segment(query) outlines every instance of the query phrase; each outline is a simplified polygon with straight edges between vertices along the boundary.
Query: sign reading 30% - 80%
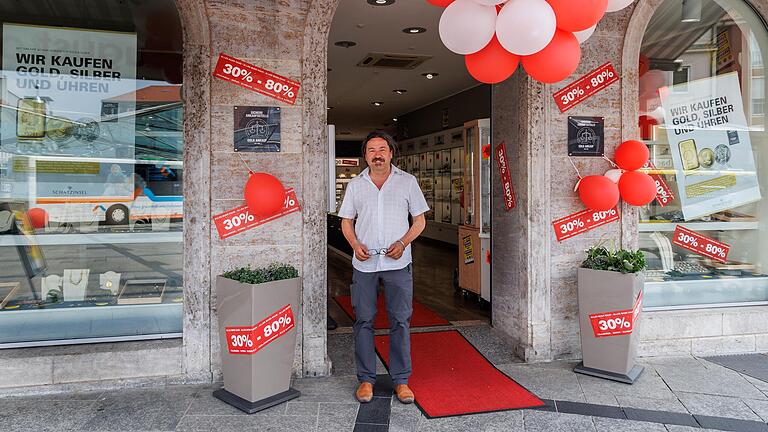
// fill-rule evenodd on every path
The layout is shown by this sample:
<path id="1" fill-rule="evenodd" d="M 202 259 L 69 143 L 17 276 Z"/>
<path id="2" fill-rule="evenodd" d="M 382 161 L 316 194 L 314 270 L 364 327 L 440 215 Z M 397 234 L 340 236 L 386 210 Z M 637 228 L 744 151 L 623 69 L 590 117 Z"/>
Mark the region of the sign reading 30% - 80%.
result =
<path id="1" fill-rule="evenodd" d="M 249 89 L 288 103 L 294 105 L 296 98 L 296 94 L 300 86 L 298 82 L 294 81 L 225 54 L 220 54 L 216 67 L 214 71 L 214 76 Z"/>
<path id="2" fill-rule="evenodd" d="M 698 254 L 712 259 L 725 264 L 730 248 L 730 246 L 679 225 L 675 229 L 673 236 L 672 243 L 686 249 Z"/>
<path id="3" fill-rule="evenodd" d="M 615 208 L 604 211 L 596 211 L 588 209 L 576 213 L 557 220 L 553 224 L 556 234 L 557 240 L 560 241 L 570 238 L 588 231 L 619 219 L 619 211 Z"/>

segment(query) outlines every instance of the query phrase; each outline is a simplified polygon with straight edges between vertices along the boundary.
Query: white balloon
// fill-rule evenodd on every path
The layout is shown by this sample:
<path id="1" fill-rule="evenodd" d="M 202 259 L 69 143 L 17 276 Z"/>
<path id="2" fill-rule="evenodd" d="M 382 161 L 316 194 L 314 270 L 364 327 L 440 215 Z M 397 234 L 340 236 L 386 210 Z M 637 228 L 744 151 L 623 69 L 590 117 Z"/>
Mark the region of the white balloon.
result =
<path id="1" fill-rule="evenodd" d="M 496 35 L 501 45 L 510 52 L 519 55 L 532 55 L 544 49 L 551 41 L 556 31 L 556 17 L 552 8 L 546 0 L 509 0 L 501 10 L 496 23 Z"/>
<path id="2" fill-rule="evenodd" d="M 596 28 L 597 24 L 595 24 L 595 25 L 585 30 L 574 32 L 574 34 L 580 43 L 584 42 L 591 37 L 594 32 Z"/>
<path id="3" fill-rule="evenodd" d="M 633 0 L 608 0 L 608 5 L 606 11 L 607 12 L 614 12 L 623 9 L 635 1 Z"/>
<path id="4" fill-rule="evenodd" d="M 494 6 L 505 2 L 508 0 L 473 0 L 476 2 L 483 5 L 490 6 Z"/>
<path id="5" fill-rule="evenodd" d="M 497 16 L 495 7 L 482 5 L 472 0 L 456 0 L 447 7 L 443 12 L 439 22 L 439 34 L 443 43 L 447 48 L 455 53 L 465 55 L 475 53 L 485 47 L 493 38 Z"/>
<path id="6" fill-rule="evenodd" d="M 617 184 L 623 173 L 623 170 L 619 169 L 610 169 L 603 175 L 608 178 L 613 182 Z"/>

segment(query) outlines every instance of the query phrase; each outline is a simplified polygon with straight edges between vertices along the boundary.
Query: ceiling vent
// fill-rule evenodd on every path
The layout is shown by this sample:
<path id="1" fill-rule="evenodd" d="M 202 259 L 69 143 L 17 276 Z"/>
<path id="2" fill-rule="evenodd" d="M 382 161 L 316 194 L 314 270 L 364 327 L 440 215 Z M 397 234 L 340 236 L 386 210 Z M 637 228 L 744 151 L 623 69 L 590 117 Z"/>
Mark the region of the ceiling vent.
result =
<path id="1" fill-rule="evenodd" d="M 431 58 L 433 56 L 421 55 L 398 54 L 388 53 L 369 53 L 356 65 L 360 67 L 375 67 L 410 70 L 415 68 Z"/>

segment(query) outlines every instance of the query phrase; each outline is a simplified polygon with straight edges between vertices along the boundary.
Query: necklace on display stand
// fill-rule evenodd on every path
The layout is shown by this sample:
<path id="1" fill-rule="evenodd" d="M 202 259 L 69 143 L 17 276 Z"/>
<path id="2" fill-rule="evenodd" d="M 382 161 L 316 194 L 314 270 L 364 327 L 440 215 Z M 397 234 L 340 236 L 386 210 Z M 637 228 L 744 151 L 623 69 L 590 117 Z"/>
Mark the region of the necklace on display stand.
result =
<path id="1" fill-rule="evenodd" d="M 64 271 L 64 276 L 63 296 L 65 301 L 84 301 L 88 282 L 89 269 L 68 269 Z M 74 274 L 78 272 L 78 276 Z"/>
<path id="2" fill-rule="evenodd" d="M 80 270 L 79 273 L 79 279 L 75 282 L 73 278 L 74 271 L 71 271 L 68 278 L 70 283 L 74 285 L 80 285 L 82 281 L 84 276 L 85 270 Z"/>

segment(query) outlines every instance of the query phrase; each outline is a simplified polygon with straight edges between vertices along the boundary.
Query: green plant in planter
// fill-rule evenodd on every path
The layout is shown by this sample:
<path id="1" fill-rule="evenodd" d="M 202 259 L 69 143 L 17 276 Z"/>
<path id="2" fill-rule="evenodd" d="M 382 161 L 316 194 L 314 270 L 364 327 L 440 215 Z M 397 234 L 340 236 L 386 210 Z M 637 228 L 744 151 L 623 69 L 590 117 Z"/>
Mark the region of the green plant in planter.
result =
<path id="1" fill-rule="evenodd" d="M 258 284 L 294 278 L 298 277 L 298 270 L 294 267 L 287 264 L 273 263 L 267 267 L 252 269 L 249 265 L 245 267 L 241 267 L 224 273 L 222 276 L 229 279 L 235 280 L 242 283 L 251 284 Z"/>
<path id="2" fill-rule="evenodd" d="M 609 249 L 603 246 L 594 246 L 586 251 L 587 257 L 580 267 L 597 270 L 612 271 L 624 273 L 636 273 L 644 270 L 647 266 L 643 252 L 639 250 L 634 251 L 622 249 Z"/>

